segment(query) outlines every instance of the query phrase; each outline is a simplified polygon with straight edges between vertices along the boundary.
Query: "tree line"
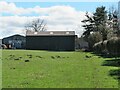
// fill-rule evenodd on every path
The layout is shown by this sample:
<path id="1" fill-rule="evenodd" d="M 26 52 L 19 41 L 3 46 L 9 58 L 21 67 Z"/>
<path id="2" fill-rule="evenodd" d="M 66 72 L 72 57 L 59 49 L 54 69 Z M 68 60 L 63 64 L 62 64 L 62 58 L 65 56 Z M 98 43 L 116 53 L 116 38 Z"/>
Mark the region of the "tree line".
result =
<path id="1" fill-rule="evenodd" d="M 83 26 L 85 30 L 82 35 L 82 39 L 83 37 L 89 44 L 89 48 L 90 50 L 101 54 L 101 53 L 106 54 L 113 55 L 117 56 L 120 55 L 120 48 L 119 50 L 120 44 L 120 31 L 118 17 L 118 11 L 112 7 L 110 8 L 112 9 L 106 10 L 106 7 L 102 6 L 101 7 L 97 7 L 95 12 L 91 15 L 90 16 L 88 12 L 86 12 L 86 15 L 85 15 L 87 19 L 86 19 L 82 21 L 84 24 Z"/>

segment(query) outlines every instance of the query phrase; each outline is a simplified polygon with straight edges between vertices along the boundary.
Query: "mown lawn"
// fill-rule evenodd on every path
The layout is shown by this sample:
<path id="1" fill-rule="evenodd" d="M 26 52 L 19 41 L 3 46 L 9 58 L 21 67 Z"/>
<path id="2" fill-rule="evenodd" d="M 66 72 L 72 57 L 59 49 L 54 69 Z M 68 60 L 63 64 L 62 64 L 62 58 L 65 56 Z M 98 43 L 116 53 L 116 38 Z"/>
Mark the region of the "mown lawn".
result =
<path id="1" fill-rule="evenodd" d="M 44 51 L 26 50 L 3 50 L 2 65 L 2 76 L 3 82 L 2 80 L 3 88 L 117 88 L 118 86 L 118 81 L 109 75 L 109 71 L 114 69 L 118 69 L 118 67 L 108 66 L 103 66 L 102 64 L 105 60 L 109 60 L 111 58 L 103 58 L 90 53 L 82 52 L 52 52 Z M 26 59 L 26 63 L 25 61 Z"/>

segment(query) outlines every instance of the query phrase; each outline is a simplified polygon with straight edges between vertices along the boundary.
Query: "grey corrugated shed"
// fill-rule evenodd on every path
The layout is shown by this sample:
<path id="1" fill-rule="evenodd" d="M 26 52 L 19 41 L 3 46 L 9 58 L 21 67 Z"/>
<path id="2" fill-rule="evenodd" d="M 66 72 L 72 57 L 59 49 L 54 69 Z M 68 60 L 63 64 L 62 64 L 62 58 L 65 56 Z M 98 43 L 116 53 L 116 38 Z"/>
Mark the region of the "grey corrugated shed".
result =
<path id="1" fill-rule="evenodd" d="M 63 36 L 68 36 L 75 35 L 75 32 L 73 31 L 42 31 L 38 32 L 30 31 L 26 31 L 26 36 L 60 36 L 58 35 Z"/>

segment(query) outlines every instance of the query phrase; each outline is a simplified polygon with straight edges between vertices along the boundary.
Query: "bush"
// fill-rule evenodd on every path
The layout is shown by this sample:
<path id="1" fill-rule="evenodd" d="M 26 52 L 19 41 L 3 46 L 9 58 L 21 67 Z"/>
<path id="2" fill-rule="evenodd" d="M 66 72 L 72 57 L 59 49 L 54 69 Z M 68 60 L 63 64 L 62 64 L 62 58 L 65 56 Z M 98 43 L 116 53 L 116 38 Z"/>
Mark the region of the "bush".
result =
<path id="1" fill-rule="evenodd" d="M 95 32 L 91 34 L 90 35 L 88 38 L 89 48 L 92 49 L 93 49 L 93 45 L 96 43 L 101 41 L 102 39 L 102 37 L 100 33 L 99 32 Z"/>
<path id="2" fill-rule="evenodd" d="M 102 49 L 102 41 L 99 42 L 94 44 L 93 49 L 96 53 L 101 53 Z"/>
<path id="3" fill-rule="evenodd" d="M 107 46 L 107 49 L 110 55 L 117 56 L 119 55 L 120 57 L 120 38 L 116 37 L 112 37 L 114 38 L 109 39 L 106 46 Z"/>
<path id="4" fill-rule="evenodd" d="M 101 41 L 97 43 L 94 44 L 93 48 L 96 53 L 105 54 L 109 53 L 108 52 L 106 45 L 108 41 L 109 40 L 104 40 L 106 41 Z"/>
<path id="5" fill-rule="evenodd" d="M 120 38 L 118 37 L 114 37 L 108 40 L 103 41 L 105 42 L 100 41 L 100 42 L 94 44 L 93 48 L 95 53 L 106 54 L 108 54 L 114 56 L 120 56 Z"/>

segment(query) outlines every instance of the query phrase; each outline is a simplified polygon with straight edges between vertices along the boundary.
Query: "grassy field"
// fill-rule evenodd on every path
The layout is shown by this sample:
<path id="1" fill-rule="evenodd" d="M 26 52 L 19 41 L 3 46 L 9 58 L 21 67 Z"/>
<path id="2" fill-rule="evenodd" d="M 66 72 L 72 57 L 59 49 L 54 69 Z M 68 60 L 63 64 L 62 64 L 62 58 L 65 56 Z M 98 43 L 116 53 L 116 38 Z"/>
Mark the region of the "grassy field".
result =
<path id="1" fill-rule="evenodd" d="M 3 82 L 2 80 L 3 88 L 117 88 L 118 86 L 118 81 L 109 75 L 109 71 L 111 70 L 118 69 L 118 67 L 117 67 L 102 65 L 106 60 L 111 60 L 111 58 L 103 58 L 90 53 L 82 52 L 52 52 L 44 51 L 26 50 L 3 50 L 2 66 L 3 70 L 2 72 L 3 78 L 2 76 Z"/>

